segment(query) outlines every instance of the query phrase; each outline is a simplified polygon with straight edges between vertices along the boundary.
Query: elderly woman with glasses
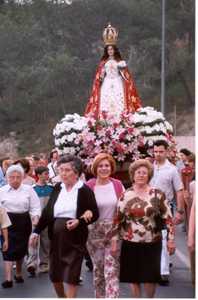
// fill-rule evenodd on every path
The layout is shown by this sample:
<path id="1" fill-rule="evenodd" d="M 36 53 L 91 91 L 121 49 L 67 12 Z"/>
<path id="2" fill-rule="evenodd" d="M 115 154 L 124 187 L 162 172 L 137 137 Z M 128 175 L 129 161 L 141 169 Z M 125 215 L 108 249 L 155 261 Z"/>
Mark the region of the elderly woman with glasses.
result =
<path id="1" fill-rule="evenodd" d="M 88 233 L 87 225 L 97 220 L 98 216 L 98 210 L 94 194 L 91 189 L 80 180 L 80 178 L 82 171 L 82 163 L 80 159 L 72 155 L 66 155 L 59 159 L 57 163 L 58 171 L 62 182 L 56 184 L 51 194 L 48 204 L 44 209 L 38 224 L 35 229 L 29 244 L 36 245 L 38 238 L 38 234 L 48 226 L 48 233 L 50 241 L 50 278 L 53 284 L 58 297 L 62 297 L 75 298 L 77 291 L 77 287 L 79 280 L 83 258 L 86 250 L 86 245 Z M 65 294 L 63 282 L 67 283 L 67 291 Z"/>
<path id="2" fill-rule="evenodd" d="M 146 296 L 150 298 L 154 296 L 156 284 L 160 279 L 160 265 L 162 241 L 161 230 L 164 223 L 166 223 L 168 230 L 168 249 L 170 254 L 173 254 L 175 249 L 174 238 L 174 231 L 171 212 L 170 208 L 163 192 L 150 186 L 149 182 L 153 174 L 153 166 L 148 160 L 142 159 L 136 161 L 129 166 L 129 173 L 132 185 L 129 189 L 128 188 L 120 199 L 118 204 L 117 215 L 114 221 L 115 227 L 114 235 L 113 239 L 117 240 L 121 237 L 122 241 L 120 264 L 120 281 L 123 282 L 130 283 L 131 285 L 133 297 L 137 298 L 141 296 L 141 284 L 144 284 Z M 116 250 L 115 243 L 112 251 Z"/>
<path id="3" fill-rule="evenodd" d="M 19 165 L 11 165 L 7 170 L 6 175 L 8 184 L 4 186 L 0 189 L 0 203 L 6 210 L 11 221 L 12 225 L 8 227 L 8 247 L 7 251 L 3 252 L 3 256 L 5 273 L 5 280 L 2 284 L 2 288 L 10 288 L 13 286 L 12 277 L 12 266 L 14 261 L 16 261 L 16 274 L 14 277 L 16 283 L 23 283 L 24 281 L 22 274 L 22 265 L 24 256 L 27 254 L 28 248 L 28 243 L 29 237 L 31 233 L 32 228 L 31 217 L 33 223 L 36 223 L 41 213 L 40 201 L 36 193 L 32 187 L 22 183 L 24 176 L 24 172 L 23 168 Z"/>

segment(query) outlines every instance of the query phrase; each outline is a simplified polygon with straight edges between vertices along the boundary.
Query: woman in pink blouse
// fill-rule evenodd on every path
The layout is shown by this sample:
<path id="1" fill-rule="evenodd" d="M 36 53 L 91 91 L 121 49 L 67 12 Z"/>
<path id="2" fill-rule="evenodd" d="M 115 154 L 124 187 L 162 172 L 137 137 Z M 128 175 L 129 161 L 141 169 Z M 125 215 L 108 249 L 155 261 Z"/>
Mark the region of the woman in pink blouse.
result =
<path id="1" fill-rule="evenodd" d="M 112 156 L 106 153 L 100 153 L 95 158 L 92 165 L 92 172 L 96 178 L 90 180 L 86 183 L 94 192 L 99 211 L 99 219 L 94 223 L 89 226 L 89 234 L 87 247 L 93 262 L 94 270 L 94 278 L 95 296 L 98 298 L 117 298 L 119 295 L 119 258 L 120 252 L 118 247 L 112 256 L 111 250 L 112 236 L 112 228 L 118 200 L 124 190 L 124 188 L 121 182 L 111 177 L 111 176 L 115 171 L 116 164 Z"/>
<path id="2" fill-rule="evenodd" d="M 153 168 L 151 164 L 148 160 L 141 159 L 136 161 L 129 166 L 129 173 L 132 184 L 131 188 L 128 189 L 120 199 L 118 205 L 117 215 L 114 221 L 115 225 L 114 239 L 114 243 L 112 246 L 112 251 L 116 251 L 116 242 L 119 238 L 123 239 L 122 244 L 120 262 L 120 281 L 123 282 L 131 283 L 133 298 L 141 297 L 141 288 L 140 284 L 143 283 L 146 294 L 149 298 L 154 297 L 156 284 L 160 279 L 161 238 L 161 230 L 165 224 L 168 228 L 168 249 L 170 254 L 173 254 L 175 250 L 173 225 L 171 212 L 164 194 L 160 190 L 152 188 L 149 184 L 149 182 L 153 174 Z"/>

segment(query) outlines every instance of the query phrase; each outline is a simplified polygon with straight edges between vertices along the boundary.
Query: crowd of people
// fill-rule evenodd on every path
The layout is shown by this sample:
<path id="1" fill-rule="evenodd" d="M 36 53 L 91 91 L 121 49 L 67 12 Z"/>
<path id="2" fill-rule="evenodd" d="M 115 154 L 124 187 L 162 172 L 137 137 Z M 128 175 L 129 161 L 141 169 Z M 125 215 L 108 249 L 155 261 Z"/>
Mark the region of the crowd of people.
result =
<path id="1" fill-rule="evenodd" d="M 124 186 L 121 180 L 115 179 L 116 163 L 113 157 L 106 153 L 100 153 L 94 158 L 91 168 L 92 176 L 88 176 L 80 158 L 72 155 L 59 156 L 56 149 L 52 150 L 48 159 L 44 154 L 15 159 L 7 157 L 1 161 L 0 176 L 0 221 L 2 252 L 5 279 L 2 283 L 2 288 L 13 288 L 13 282 L 20 284 L 24 283 L 23 264 L 30 277 L 35 277 L 38 272 L 43 273 L 49 272 L 49 276 L 58 297 L 76 298 L 79 283 L 83 259 L 87 258 L 87 265 L 93 272 L 93 281 L 96 298 L 119 298 L 119 282 L 130 283 L 132 297 L 142 297 L 142 283 L 147 297 L 154 297 L 157 284 L 168 285 L 171 265 L 170 256 L 174 254 L 176 248 L 175 244 L 176 226 L 183 222 L 183 230 L 186 231 L 191 265 L 192 279 L 192 284 L 195 285 L 195 155 L 187 149 L 182 149 L 177 153 L 174 149 L 170 149 L 164 140 L 157 140 L 154 145 L 152 154 L 147 157 L 131 162 L 128 170 L 130 183 L 128 187 Z M 63 283 L 68 283 L 66 291 Z"/>

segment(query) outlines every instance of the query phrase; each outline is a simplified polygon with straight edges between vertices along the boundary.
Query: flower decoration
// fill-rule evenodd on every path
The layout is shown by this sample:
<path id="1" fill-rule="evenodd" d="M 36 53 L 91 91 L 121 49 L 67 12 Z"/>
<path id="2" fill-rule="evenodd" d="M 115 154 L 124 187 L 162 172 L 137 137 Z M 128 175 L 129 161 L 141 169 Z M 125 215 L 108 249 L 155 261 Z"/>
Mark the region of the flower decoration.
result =
<path id="1" fill-rule="evenodd" d="M 83 143 L 84 149 L 79 153 L 81 157 L 85 160 L 86 164 L 90 164 L 93 159 L 98 153 L 103 152 L 107 152 L 113 156 L 117 162 L 121 163 L 139 158 L 139 154 L 138 147 L 142 142 L 142 138 L 140 134 L 138 129 L 134 127 L 133 118 L 133 114 L 122 113 L 120 120 L 114 116 L 106 113 L 102 113 L 101 119 L 96 120 L 91 116 L 86 120 L 88 120 L 86 128 L 82 131 L 81 136 Z"/>
<path id="2" fill-rule="evenodd" d="M 106 152 L 112 155 L 116 161 L 121 163 L 130 160 L 128 161 L 139 158 L 139 153 L 138 148 L 143 142 L 142 137 L 137 128 L 135 128 L 132 114 L 123 113 L 119 121 L 115 116 L 103 112 L 99 120 L 94 119 L 91 115 L 88 117 L 81 117 L 77 114 L 71 115 L 66 115 L 56 126 L 53 131 L 53 134 L 55 138 L 55 144 L 60 154 L 74 154 L 79 156 L 88 165 L 90 165 L 94 157 L 101 152 Z"/>
<path id="3" fill-rule="evenodd" d="M 82 148 L 83 146 L 82 141 L 79 137 L 79 133 L 80 135 L 82 131 L 87 125 L 87 121 L 86 118 L 82 117 L 79 115 L 75 113 L 76 114 L 68 114 L 58 122 L 56 126 L 53 131 L 53 134 L 55 138 L 55 145 L 57 148 L 60 155 L 63 154 L 75 154 L 77 155 Z"/>
<path id="4" fill-rule="evenodd" d="M 139 149 L 144 147 L 148 148 L 153 146 L 154 141 L 158 139 L 165 139 L 170 145 L 175 144 L 172 126 L 167 122 L 162 113 L 155 110 L 151 107 L 144 107 L 146 108 L 141 108 L 133 114 L 124 112 L 120 116 L 119 118 L 106 112 L 101 113 L 100 119 L 96 120 L 92 115 L 86 117 L 82 117 L 77 114 L 67 114 L 58 122 L 53 131 L 53 134 L 55 138 L 55 145 L 58 150 L 59 154 L 72 154 L 77 155 L 84 161 L 87 166 L 91 164 L 96 155 L 101 152 L 106 152 L 112 155 L 117 162 L 121 164 L 125 162 L 132 161 L 140 157 Z"/>
<path id="5" fill-rule="evenodd" d="M 134 116 L 134 123 L 135 127 L 139 129 L 140 133 L 144 136 L 144 144 L 147 146 L 152 147 L 154 142 L 157 140 L 162 139 L 166 140 L 169 144 L 170 145 L 175 144 L 175 141 L 173 135 L 173 128 L 171 124 L 165 119 L 162 113 L 157 111 L 152 107 L 145 107 L 137 110 L 133 116 Z"/>

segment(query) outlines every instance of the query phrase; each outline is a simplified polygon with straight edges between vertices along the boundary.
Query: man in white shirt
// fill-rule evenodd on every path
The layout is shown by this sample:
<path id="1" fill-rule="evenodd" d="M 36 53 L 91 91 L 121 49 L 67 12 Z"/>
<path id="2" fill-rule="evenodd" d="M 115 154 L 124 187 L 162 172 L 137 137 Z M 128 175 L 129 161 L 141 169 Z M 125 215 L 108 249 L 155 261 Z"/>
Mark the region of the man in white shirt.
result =
<path id="1" fill-rule="evenodd" d="M 176 195 L 177 207 L 175 218 L 175 224 L 178 224 L 183 221 L 184 206 L 183 191 L 183 184 L 180 176 L 178 172 L 176 167 L 171 163 L 167 160 L 168 149 L 168 145 L 166 141 L 162 140 L 157 140 L 154 145 L 154 159 L 155 157 L 154 166 L 154 173 L 153 177 L 150 182 L 151 186 L 159 189 L 165 193 L 167 199 L 171 206 L 173 203 L 174 198 Z M 167 231 L 165 228 L 162 232 L 162 236 L 163 240 L 162 244 L 161 267 L 162 284 L 168 285 L 169 283 L 168 277 L 170 273 L 169 270 L 169 254 L 167 250 Z"/>

